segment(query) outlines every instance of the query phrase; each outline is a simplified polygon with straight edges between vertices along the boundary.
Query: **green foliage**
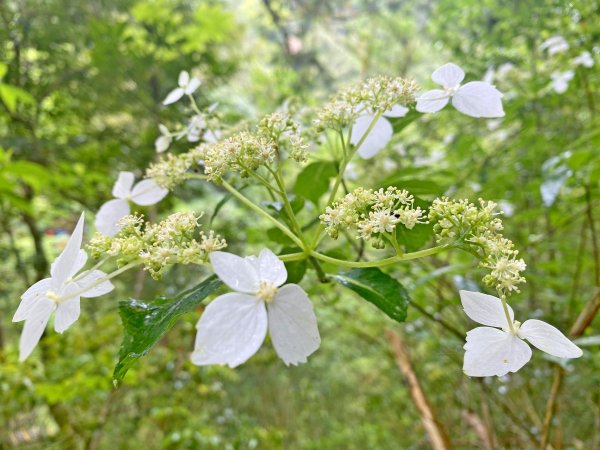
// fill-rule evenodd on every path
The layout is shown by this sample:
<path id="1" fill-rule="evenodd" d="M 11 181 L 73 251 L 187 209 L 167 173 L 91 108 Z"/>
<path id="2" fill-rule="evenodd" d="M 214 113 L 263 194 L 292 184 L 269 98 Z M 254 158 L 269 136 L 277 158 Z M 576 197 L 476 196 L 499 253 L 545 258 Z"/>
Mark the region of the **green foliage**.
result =
<path id="1" fill-rule="evenodd" d="M 327 161 L 317 161 L 308 165 L 301 171 L 296 180 L 293 190 L 296 194 L 310 200 L 313 204 L 318 205 L 319 200 L 323 194 L 328 191 L 330 179 L 337 175 L 337 167 L 333 162 Z"/>
<path id="2" fill-rule="evenodd" d="M 355 292 L 381 310 L 391 318 L 399 322 L 403 322 L 406 320 L 409 297 L 408 293 L 404 287 L 397 281 L 393 278 L 377 268 L 360 268 L 347 272 L 334 275 L 331 278 Z"/>
<path id="3" fill-rule="evenodd" d="M 140 357 L 145 355 L 175 323 L 181 315 L 194 311 L 207 297 L 223 284 L 214 274 L 194 287 L 172 298 L 158 298 L 151 302 L 145 302 L 137 300 L 127 300 L 119 303 L 119 312 L 124 328 L 125 335 L 119 353 L 119 360 L 114 370 L 113 377 L 116 383 L 120 383 L 128 370 Z"/>

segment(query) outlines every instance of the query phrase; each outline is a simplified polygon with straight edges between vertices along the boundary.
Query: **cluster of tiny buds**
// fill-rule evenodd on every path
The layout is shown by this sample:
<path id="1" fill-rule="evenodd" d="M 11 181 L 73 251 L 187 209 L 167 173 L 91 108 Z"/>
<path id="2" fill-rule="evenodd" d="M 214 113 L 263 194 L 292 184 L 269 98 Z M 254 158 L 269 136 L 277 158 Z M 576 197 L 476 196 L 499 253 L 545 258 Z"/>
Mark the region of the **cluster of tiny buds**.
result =
<path id="1" fill-rule="evenodd" d="M 429 220 L 433 225 L 436 241 L 441 244 L 467 245 L 467 249 L 477 255 L 481 261 L 480 266 L 491 270 L 483 280 L 487 285 L 493 287 L 502 294 L 507 295 L 513 292 L 519 292 L 518 285 L 527 281 L 521 274 L 526 268 L 525 262 L 518 257 L 518 252 L 511 241 L 502 236 L 503 224 L 499 216 L 502 212 L 496 212 L 497 203 L 479 199 L 479 207 L 465 199 L 461 200 L 452 200 L 445 197 L 434 201 L 429 210 Z"/>
<path id="2" fill-rule="evenodd" d="M 190 169 L 202 169 L 209 180 L 219 181 L 225 173 L 231 171 L 238 172 L 245 176 L 263 166 L 269 166 L 286 154 L 295 161 L 304 163 L 307 159 L 307 152 L 308 146 L 303 137 L 298 123 L 288 116 L 281 113 L 274 113 L 262 119 L 255 131 L 243 131 L 225 139 L 212 143 L 202 143 L 188 152 L 175 156 L 169 155 L 157 163 L 150 166 L 146 173 L 147 177 L 152 177 L 161 187 L 172 189 L 188 178 Z"/>
<path id="3" fill-rule="evenodd" d="M 415 93 L 418 88 L 415 82 L 402 78 L 396 77 L 378 76 L 366 80 L 361 84 L 340 92 L 332 98 L 330 102 L 317 111 L 313 124 L 318 132 L 330 129 L 341 131 L 353 123 L 359 115 L 364 114 L 384 113 L 396 105 L 407 105 L 415 102 Z"/>
<path id="4" fill-rule="evenodd" d="M 128 215 L 119 220 L 120 231 L 115 236 L 107 236 L 97 232 L 87 247 L 95 258 L 106 256 L 117 257 L 118 266 L 137 261 L 141 262 L 154 279 L 160 279 L 164 271 L 169 265 L 178 264 L 202 264 L 206 262 L 209 253 L 226 247 L 226 241 L 211 230 L 207 234 L 198 230 L 200 226 L 198 222 L 201 216 L 197 216 L 192 212 L 176 212 L 157 224 L 151 224 L 147 222 L 139 215 Z"/>
<path id="5" fill-rule="evenodd" d="M 337 238 L 340 231 L 351 230 L 355 231 L 358 238 L 372 242 L 377 248 L 381 248 L 383 243 L 382 236 L 390 236 L 399 224 L 409 229 L 420 223 L 425 223 L 425 211 L 418 207 L 414 208 L 414 197 L 407 191 L 391 186 L 386 189 L 375 190 L 359 188 L 348 194 L 339 201 L 327 207 L 325 213 L 319 217 L 330 237 Z"/>

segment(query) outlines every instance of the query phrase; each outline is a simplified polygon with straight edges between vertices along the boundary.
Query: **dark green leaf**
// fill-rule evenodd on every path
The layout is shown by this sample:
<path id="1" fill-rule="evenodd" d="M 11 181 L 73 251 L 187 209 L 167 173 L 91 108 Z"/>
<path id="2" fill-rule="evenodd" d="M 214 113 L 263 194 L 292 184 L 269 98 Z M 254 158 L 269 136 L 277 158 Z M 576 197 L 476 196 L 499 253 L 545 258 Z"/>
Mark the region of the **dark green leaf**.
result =
<path id="1" fill-rule="evenodd" d="M 297 178 L 293 190 L 294 193 L 309 200 L 314 204 L 318 204 L 319 198 L 328 190 L 330 179 L 337 175 L 337 167 L 332 161 L 318 161 L 310 164 L 304 168 Z"/>
<path id="2" fill-rule="evenodd" d="M 417 119 L 422 115 L 415 110 L 411 109 L 404 117 L 396 118 L 387 118 L 392 125 L 393 130 L 394 134 L 397 134 Z"/>
<path id="3" fill-rule="evenodd" d="M 425 246 L 425 245 L 431 238 L 433 234 L 433 224 L 417 224 L 413 229 L 409 230 L 400 223 L 396 228 L 396 239 L 404 248 L 406 252 L 414 252 Z"/>
<path id="4" fill-rule="evenodd" d="M 354 291 L 366 300 L 372 303 L 385 313 L 391 318 L 399 322 L 404 322 L 407 314 L 407 307 L 409 300 L 409 295 L 405 288 L 397 281 L 377 268 L 359 268 L 346 273 L 342 273 L 332 276 L 334 280 Z"/>
<path id="5" fill-rule="evenodd" d="M 223 284 L 214 274 L 194 287 L 182 293 L 171 299 L 162 297 L 150 302 L 146 302 L 132 299 L 119 303 L 119 311 L 125 331 L 124 339 L 119 352 L 119 360 L 114 370 L 113 379 L 117 384 L 121 381 L 131 366 L 142 356 L 146 354 L 152 347 L 173 325 L 181 315 L 192 311 L 209 295 Z"/>

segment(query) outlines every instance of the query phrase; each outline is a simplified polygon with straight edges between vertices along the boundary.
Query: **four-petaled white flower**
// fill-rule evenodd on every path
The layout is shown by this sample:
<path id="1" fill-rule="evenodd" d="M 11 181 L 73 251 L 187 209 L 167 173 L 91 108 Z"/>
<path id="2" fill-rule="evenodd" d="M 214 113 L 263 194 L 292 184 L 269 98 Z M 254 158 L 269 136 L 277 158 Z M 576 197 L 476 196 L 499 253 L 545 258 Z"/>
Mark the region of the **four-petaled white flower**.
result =
<path id="1" fill-rule="evenodd" d="M 194 352 L 191 357 L 192 362 L 197 365 L 225 364 L 233 368 L 243 363 L 256 353 L 265 339 L 268 328 L 272 342 L 276 352 L 286 365 L 306 362 L 308 356 L 318 349 L 321 341 L 312 304 L 304 290 L 296 284 L 284 284 L 287 278 L 287 272 L 284 265 L 278 257 L 266 248 L 258 257 L 252 256 L 244 258 L 225 252 L 214 252 L 209 255 L 214 271 L 225 284 L 237 292 L 221 295 L 208 305 L 197 325 L 197 333 Z"/>
<path id="2" fill-rule="evenodd" d="M 547 50 L 549 55 L 553 55 L 557 53 L 561 53 L 566 51 L 569 49 L 569 45 L 563 36 L 557 35 L 551 37 L 547 39 L 540 45 L 539 49 L 542 51 Z"/>
<path id="3" fill-rule="evenodd" d="M 161 135 L 156 139 L 155 144 L 155 149 L 157 153 L 161 153 L 167 150 L 172 142 L 173 136 L 165 125 L 159 123 L 158 127 Z"/>
<path id="4" fill-rule="evenodd" d="M 556 92 L 560 94 L 564 93 L 568 89 L 569 81 L 574 77 L 574 73 L 572 70 L 568 70 L 564 72 L 553 72 L 551 75 L 552 80 L 551 85 L 552 89 Z"/>
<path id="5" fill-rule="evenodd" d="M 393 134 L 393 130 L 392 126 L 386 117 L 395 118 L 403 117 L 408 113 L 409 109 L 401 105 L 394 105 L 390 110 L 382 114 L 373 126 L 369 134 L 364 140 L 358 150 L 358 155 L 365 159 L 369 159 L 381 151 L 391 139 Z M 350 141 L 354 146 L 358 144 L 374 119 L 376 115 L 365 115 L 359 117 L 355 122 L 353 126 Z"/>
<path id="6" fill-rule="evenodd" d="M 42 336 L 52 312 L 55 312 L 54 328 L 57 332 L 62 333 L 78 319 L 80 314 L 80 297 L 95 297 L 103 295 L 111 291 L 114 287 L 109 281 L 104 279 L 107 275 L 99 270 L 89 270 L 75 276 L 83 267 L 87 260 L 87 254 L 81 247 L 84 224 L 84 214 L 82 213 L 73 233 L 62 252 L 51 265 L 50 277 L 39 281 L 31 286 L 21 297 L 21 302 L 13 318 L 13 322 L 25 321 L 20 340 L 20 361 L 24 360 L 30 355 Z"/>
<path id="7" fill-rule="evenodd" d="M 178 87 L 171 91 L 167 96 L 163 102 L 163 105 L 168 105 L 176 102 L 180 99 L 185 95 L 189 95 L 196 91 L 196 89 L 201 85 L 201 80 L 195 77 L 191 77 L 187 71 L 183 71 L 179 73 L 178 82 Z"/>
<path id="8" fill-rule="evenodd" d="M 115 198 L 103 204 L 99 210 L 96 216 L 95 224 L 97 231 L 110 236 L 116 234 L 120 228 L 117 223 L 119 219 L 129 214 L 130 210 L 129 201 L 141 206 L 146 206 L 156 204 L 168 194 L 168 189 L 161 188 L 153 179 L 145 179 L 133 185 L 135 177 L 132 172 L 119 172 L 119 176 L 113 188 L 112 193 Z"/>
<path id="9" fill-rule="evenodd" d="M 451 98 L 453 107 L 464 114 L 478 118 L 490 118 L 503 117 L 504 113 L 501 99 L 503 95 L 492 85 L 483 81 L 469 82 L 461 86 L 461 83 L 465 76 L 464 71 L 458 66 L 452 63 L 448 63 L 434 71 L 432 75 L 432 80 L 443 87 L 443 89 L 434 89 L 426 92 L 417 98 L 416 110 L 423 113 L 433 113 L 439 111 L 446 106 Z"/>
<path id="10" fill-rule="evenodd" d="M 576 67 L 581 65 L 587 68 L 591 68 L 594 64 L 594 60 L 591 54 L 587 51 L 583 51 L 579 56 L 575 57 L 572 61 L 574 66 Z"/>
<path id="11" fill-rule="evenodd" d="M 467 333 L 463 370 L 467 375 L 476 377 L 493 376 L 503 376 L 510 372 L 516 372 L 528 362 L 532 355 L 532 349 L 524 342 L 524 338 L 534 346 L 551 355 L 561 358 L 577 358 L 582 356 L 582 351 L 553 326 L 540 320 L 532 319 L 526 321 L 522 324 L 514 319 L 514 314 L 511 308 L 507 305 L 508 313 L 513 324 L 509 324 L 500 299 L 492 296 L 476 292 L 460 291 L 461 301 L 465 312 L 470 319 L 487 326 L 475 328 Z"/>

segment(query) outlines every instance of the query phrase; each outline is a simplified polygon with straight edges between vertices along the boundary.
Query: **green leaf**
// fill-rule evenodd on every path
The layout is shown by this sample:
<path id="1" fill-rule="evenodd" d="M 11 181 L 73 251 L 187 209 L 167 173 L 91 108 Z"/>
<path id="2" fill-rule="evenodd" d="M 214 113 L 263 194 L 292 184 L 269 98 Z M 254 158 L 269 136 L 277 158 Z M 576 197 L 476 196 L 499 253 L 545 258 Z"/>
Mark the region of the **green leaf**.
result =
<path id="1" fill-rule="evenodd" d="M 308 264 L 306 259 L 298 261 L 292 261 L 284 263 L 288 274 L 287 278 L 286 283 L 298 283 L 304 278 L 307 268 Z M 280 254 L 288 254 L 302 251 L 297 247 L 285 247 L 281 250 Z"/>
<path id="2" fill-rule="evenodd" d="M 27 92 L 22 89 L 15 86 L 4 84 L 0 84 L 0 97 L 4 102 L 6 106 L 10 112 L 14 112 L 18 101 L 26 103 L 35 103 L 34 98 Z"/>
<path id="3" fill-rule="evenodd" d="M 309 200 L 314 204 L 317 205 L 320 197 L 328 190 L 330 179 L 337 175 L 337 166 L 331 161 L 318 161 L 307 165 L 297 177 L 293 190 L 294 193 Z"/>
<path id="4" fill-rule="evenodd" d="M 409 300 L 409 295 L 405 288 L 397 281 L 377 268 L 360 268 L 344 273 L 333 275 L 332 278 L 344 286 L 352 290 L 368 301 L 372 303 L 385 313 L 391 318 L 399 322 L 404 322 L 407 315 L 407 307 Z"/>
<path id="5" fill-rule="evenodd" d="M 404 248 L 406 252 L 413 252 L 418 250 L 425 246 L 426 243 L 430 241 L 433 235 L 433 224 L 417 224 L 410 230 L 400 224 L 396 228 L 396 239 Z"/>
<path id="6" fill-rule="evenodd" d="M 119 360 L 114 370 L 113 377 L 115 383 L 120 383 L 129 369 L 140 357 L 145 355 L 152 347 L 173 325 L 181 315 L 192 311 L 209 295 L 223 284 L 214 274 L 194 287 L 178 295 L 174 298 L 158 298 L 150 302 L 146 302 L 133 299 L 119 302 L 119 311 L 125 330 L 124 339 L 119 352 Z"/>
<path id="7" fill-rule="evenodd" d="M 422 115 L 412 108 L 404 117 L 396 118 L 387 118 L 392 125 L 393 130 L 394 134 L 397 134 L 417 119 Z"/>

